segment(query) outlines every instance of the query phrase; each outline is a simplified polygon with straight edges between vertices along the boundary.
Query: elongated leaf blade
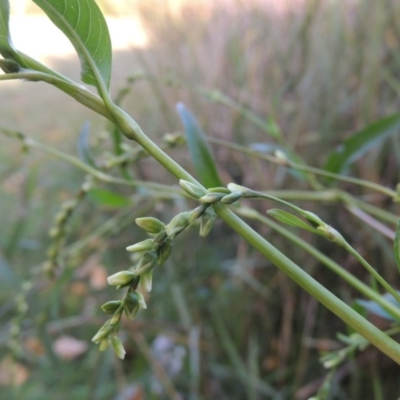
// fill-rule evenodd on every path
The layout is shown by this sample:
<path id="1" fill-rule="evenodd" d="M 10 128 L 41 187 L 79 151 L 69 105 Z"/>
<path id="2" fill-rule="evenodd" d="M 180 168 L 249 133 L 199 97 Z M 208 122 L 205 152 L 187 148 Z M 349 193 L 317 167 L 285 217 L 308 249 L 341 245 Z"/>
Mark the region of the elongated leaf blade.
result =
<path id="1" fill-rule="evenodd" d="M 94 0 L 33 0 L 47 15 L 50 19 L 69 39 L 73 45 L 80 59 L 81 65 L 81 78 L 84 83 L 95 86 L 99 89 L 101 80 L 106 88 L 109 89 L 111 73 L 111 63 L 112 59 L 111 42 L 107 25 L 103 15 Z"/>
<path id="2" fill-rule="evenodd" d="M 267 211 L 267 213 L 279 221 L 292 226 L 295 227 L 301 228 L 314 233 L 318 233 L 318 231 L 312 227 L 307 223 L 298 217 L 290 213 L 283 210 L 277 209 L 271 209 Z"/>
<path id="3" fill-rule="evenodd" d="M 0 53 L 4 58 L 8 58 L 12 59 L 14 54 L 15 54 L 15 50 L 12 44 L 10 36 L 9 27 L 9 15 L 10 11 L 9 6 L 9 0 L 0 0 Z"/>
<path id="4" fill-rule="evenodd" d="M 395 114 L 381 119 L 369 125 L 365 128 L 350 137 L 335 151 L 329 154 L 325 166 L 325 170 L 335 173 L 342 173 L 350 164 L 358 159 L 362 156 L 369 150 L 378 144 L 390 135 L 398 131 L 400 124 L 400 113 Z"/>
<path id="5" fill-rule="evenodd" d="M 393 249 L 396 262 L 399 271 L 400 273 L 400 220 L 399 218 L 397 225 L 395 236 Z"/>
<path id="6" fill-rule="evenodd" d="M 373 314 L 377 315 L 383 318 L 393 321 L 397 321 L 399 320 L 395 317 L 391 315 L 385 310 L 384 310 L 382 306 L 374 301 L 370 301 L 359 299 L 357 299 L 356 302 L 363 307 L 369 312 Z M 400 307 L 400 303 L 390 294 L 388 292 L 381 296 L 387 301 L 398 307 Z"/>
<path id="7" fill-rule="evenodd" d="M 206 140 L 205 135 L 194 115 L 187 109 L 183 103 L 177 103 L 177 109 L 178 113 L 184 126 L 187 142 L 196 174 L 202 184 L 208 188 L 222 186 L 224 186 L 218 174 L 215 162 L 213 156 Z"/>

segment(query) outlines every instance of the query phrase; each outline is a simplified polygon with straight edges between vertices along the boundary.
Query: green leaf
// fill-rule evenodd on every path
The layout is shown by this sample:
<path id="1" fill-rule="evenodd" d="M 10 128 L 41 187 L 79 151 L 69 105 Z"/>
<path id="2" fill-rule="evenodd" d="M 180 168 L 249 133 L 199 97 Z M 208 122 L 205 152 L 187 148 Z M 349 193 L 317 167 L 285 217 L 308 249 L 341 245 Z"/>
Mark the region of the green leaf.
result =
<path id="1" fill-rule="evenodd" d="M 400 273 L 400 219 L 399 219 L 397 224 L 395 236 L 394 240 L 394 244 L 393 249 L 396 262 L 398 268 Z"/>
<path id="2" fill-rule="evenodd" d="M 356 302 L 363 307 L 369 312 L 373 314 L 377 315 L 383 318 L 393 321 L 398 321 L 398 319 L 391 315 L 385 310 L 382 307 L 382 306 L 374 301 L 370 301 L 359 299 L 357 299 Z M 381 296 L 387 301 L 397 307 L 400 307 L 400 303 L 389 293 L 385 293 L 385 294 Z"/>
<path id="3" fill-rule="evenodd" d="M 89 198 L 96 202 L 101 206 L 112 208 L 119 208 L 127 206 L 131 204 L 130 200 L 124 196 L 104 189 L 92 189 L 89 193 Z"/>
<path id="4" fill-rule="evenodd" d="M 80 59 L 81 65 L 81 78 L 84 83 L 95 86 L 101 91 L 102 87 L 108 90 L 110 82 L 112 53 L 111 50 L 111 42 L 107 25 L 103 15 L 94 0 L 33 0 L 47 15 L 50 19 L 69 39 L 73 45 Z"/>
<path id="5" fill-rule="evenodd" d="M 318 233 L 318 231 L 312 227 L 307 223 L 298 217 L 290 213 L 283 210 L 277 209 L 271 209 L 267 211 L 267 213 L 279 221 L 292 226 L 294 227 L 298 227 L 314 233 Z"/>
<path id="6" fill-rule="evenodd" d="M 361 157 L 369 150 L 378 144 L 390 135 L 398 131 L 397 129 L 400 125 L 400 113 L 398 113 L 374 122 L 345 140 L 343 144 L 335 151 L 329 154 L 325 166 L 325 170 L 335 173 L 341 173 L 352 163 Z"/>
<path id="7" fill-rule="evenodd" d="M 0 53 L 4 58 L 8 58 L 13 59 L 15 54 L 15 50 L 11 41 L 9 29 L 9 0 L 0 0 Z"/>
<path id="8" fill-rule="evenodd" d="M 194 115 L 187 109 L 183 103 L 177 103 L 177 110 L 184 127 L 188 145 L 195 171 L 201 183 L 207 188 L 219 186 L 224 186 L 218 174 L 215 162 L 213 156 L 206 140 L 205 135 Z"/>

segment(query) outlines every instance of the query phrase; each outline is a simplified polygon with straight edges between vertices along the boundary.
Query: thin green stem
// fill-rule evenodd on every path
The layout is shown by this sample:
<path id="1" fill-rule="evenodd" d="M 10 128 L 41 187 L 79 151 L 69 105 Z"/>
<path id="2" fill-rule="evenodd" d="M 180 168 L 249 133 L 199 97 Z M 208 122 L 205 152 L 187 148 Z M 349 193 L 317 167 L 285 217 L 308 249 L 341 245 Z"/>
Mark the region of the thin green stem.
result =
<path id="1" fill-rule="evenodd" d="M 241 236 L 245 239 L 255 248 L 300 286 L 346 323 L 393 360 L 400 364 L 400 344 L 393 340 L 334 295 L 268 242 L 252 229 L 225 206 L 217 202 L 214 206 L 216 213 Z"/>
<path id="2" fill-rule="evenodd" d="M 298 284 L 351 327 L 358 332 L 388 356 L 400 364 L 400 345 L 362 317 L 351 308 L 335 296 L 329 291 L 321 285 L 252 229 L 225 206 L 219 202 L 213 205 L 218 216 L 222 219 L 254 247 Z M 136 122 L 125 113 L 120 113 L 115 116 L 115 120 L 122 133 L 129 137 L 134 137 L 138 143 L 173 175 L 178 179 L 182 179 L 201 186 L 190 174 L 166 154 L 147 137 Z"/>
<path id="3" fill-rule="evenodd" d="M 363 257 L 346 241 L 344 241 L 343 246 L 346 250 L 358 260 L 376 280 L 378 282 L 400 303 L 400 294 L 381 276 Z"/>
<path id="4" fill-rule="evenodd" d="M 218 215 L 240 235 L 298 284 L 345 322 L 400 365 L 400 345 L 362 317 L 321 285 L 294 263 L 253 230 L 224 205 L 216 202 L 213 207 Z M 76 90 L 72 91 L 65 90 L 66 81 L 61 81 L 60 89 L 69 94 L 88 107 L 114 121 L 123 134 L 128 138 L 135 140 L 151 155 L 173 175 L 178 179 L 183 179 L 198 185 L 200 184 L 184 169 L 166 154 L 145 135 L 137 123 L 126 113 L 117 106 L 101 103 L 100 107 L 93 107 L 97 102 L 85 100 L 87 104 L 84 103 Z M 45 80 L 54 85 L 55 76 L 33 72 L 38 75 L 38 80 Z M 25 79 L 19 72 L 18 74 L 8 74 L 8 79 Z M 27 73 L 26 79 L 31 80 L 32 76 Z M 108 108 L 108 112 L 103 111 Z"/>
<path id="5" fill-rule="evenodd" d="M 312 167 L 302 164 L 298 164 L 288 160 L 284 160 L 267 154 L 263 154 L 257 151 L 238 144 L 215 138 L 207 137 L 208 141 L 215 144 L 224 146 L 246 154 L 250 156 L 262 159 L 282 166 L 286 166 L 300 171 L 307 172 L 317 175 L 333 179 L 358 185 L 377 191 L 393 198 L 397 197 L 397 192 L 391 189 L 379 184 L 361 179 L 337 174 L 322 170 L 318 168 Z"/>
<path id="6" fill-rule="evenodd" d="M 184 191 L 177 187 L 151 182 L 135 180 L 129 180 L 115 177 L 94 168 L 75 157 L 39 142 L 30 138 L 22 138 L 18 132 L 12 132 L 0 127 L 0 131 L 7 134 L 9 136 L 13 136 L 23 140 L 24 145 L 31 148 L 35 148 L 45 152 L 50 155 L 69 163 L 91 175 L 101 181 L 113 184 L 123 185 L 136 188 L 140 187 L 155 191 L 164 197 L 166 196 L 170 198 L 172 194 L 175 198 L 177 196 L 182 197 L 187 195 Z"/>
<path id="7" fill-rule="evenodd" d="M 112 120 L 111 116 L 101 99 L 101 98 L 87 90 L 84 86 L 73 83 L 61 79 L 56 76 L 42 72 L 21 69 L 18 73 L 12 73 L 0 75 L 0 81 L 15 80 L 27 80 L 33 82 L 43 81 L 57 87 L 59 89 L 72 97 L 77 101 L 92 110 L 110 120 Z"/>
<path id="8" fill-rule="evenodd" d="M 381 305 L 387 312 L 400 321 L 400 309 L 388 301 L 378 293 L 362 282 L 334 261 L 325 255 L 313 246 L 286 228 L 280 225 L 251 208 L 242 206 L 233 209 L 233 211 L 243 217 L 258 221 L 262 223 L 281 234 L 299 247 L 306 251 L 326 266 L 336 274 L 361 293 L 366 297 Z"/>

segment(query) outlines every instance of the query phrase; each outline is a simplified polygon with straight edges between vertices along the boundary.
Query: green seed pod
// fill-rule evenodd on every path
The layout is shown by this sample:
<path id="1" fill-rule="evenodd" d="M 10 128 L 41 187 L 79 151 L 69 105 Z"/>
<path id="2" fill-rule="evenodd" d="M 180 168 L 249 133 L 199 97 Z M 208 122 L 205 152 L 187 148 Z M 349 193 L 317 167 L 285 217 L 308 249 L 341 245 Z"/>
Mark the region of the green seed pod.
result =
<path id="1" fill-rule="evenodd" d="M 128 319 L 133 320 L 135 316 L 141 308 L 142 309 L 146 309 L 147 307 L 142 294 L 140 292 L 134 291 L 129 293 L 128 293 L 124 300 L 124 310 L 125 314 Z"/>
<path id="2" fill-rule="evenodd" d="M 114 336 L 111 340 L 112 346 L 114 351 L 118 358 L 123 359 L 124 359 L 126 352 L 120 340 L 117 336 Z"/>
<path id="3" fill-rule="evenodd" d="M 211 231 L 214 225 L 216 219 L 216 215 L 214 211 L 211 209 L 209 209 L 202 215 L 201 219 L 200 228 L 200 236 L 203 237 L 207 236 Z"/>
<path id="4" fill-rule="evenodd" d="M 126 250 L 130 252 L 134 252 L 147 251 L 152 249 L 153 245 L 153 239 L 148 239 L 143 241 L 127 247 Z"/>
<path id="5" fill-rule="evenodd" d="M 121 301 L 109 301 L 101 306 L 102 310 L 106 313 L 111 315 L 115 313 L 121 304 Z"/>
<path id="6" fill-rule="evenodd" d="M 140 276 L 145 273 L 151 270 L 154 266 L 157 260 L 158 255 L 156 251 L 152 250 L 153 251 L 146 252 L 142 258 L 139 263 L 133 271 L 133 272 L 136 276 Z"/>
<path id="7" fill-rule="evenodd" d="M 191 196 L 197 199 L 207 194 L 207 191 L 199 186 L 192 183 L 184 180 L 180 180 L 179 183 L 183 190 Z"/>
<path id="8" fill-rule="evenodd" d="M 222 203 L 227 204 L 231 204 L 235 202 L 241 198 L 242 197 L 242 193 L 240 192 L 232 192 L 231 194 L 224 196 L 221 200 Z"/>
<path id="9" fill-rule="evenodd" d="M 176 236 L 188 226 L 190 217 L 190 212 L 182 212 L 174 217 L 166 227 L 166 231 L 168 236 L 173 239 Z"/>
<path id="10" fill-rule="evenodd" d="M 172 251 L 173 245 L 173 241 L 171 238 L 167 237 L 161 245 L 159 249 L 158 254 L 157 262 L 160 266 L 161 265 L 168 259 Z"/>
<path id="11" fill-rule="evenodd" d="M 108 277 L 107 280 L 109 285 L 116 286 L 124 286 L 128 284 L 132 281 L 135 276 L 135 274 L 131 271 L 122 271 Z"/>
<path id="12" fill-rule="evenodd" d="M 210 193 L 200 198 L 199 201 L 201 201 L 203 203 L 211 204 L 216 202 L 222 199 L 227 194 L 223 193 Z"/>
<path id="13" fill-rule="evenodd" d="M 161 221 L 155 218 L 151 217 L 144 217 L 140 218 L 137 218 L 135 221 L 138 226 L 143 229 L 147 232 L 149 233 L 156 234 L 163 230 L 165 228 L 165 224 Z"/>
<path id="14" fill-rule="evenodd" d="M 139 311 L 139 305 L 138 292 L 134 291 L 127 294 L 124 300 L 124 309 L 125 313 L 129 319 L 133 319 L 134 315 Z"/>

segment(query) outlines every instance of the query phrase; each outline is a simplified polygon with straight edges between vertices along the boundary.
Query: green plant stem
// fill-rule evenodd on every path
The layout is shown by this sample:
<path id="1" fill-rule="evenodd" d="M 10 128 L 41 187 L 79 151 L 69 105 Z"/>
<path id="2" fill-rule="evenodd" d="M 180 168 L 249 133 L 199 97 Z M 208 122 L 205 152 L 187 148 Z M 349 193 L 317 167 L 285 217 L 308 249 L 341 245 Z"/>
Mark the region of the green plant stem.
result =
<path id="1" fill-rule="evenodd" d="M 70 81 L 64 80 L 54 75 L 42 72 L 22 69 L 20 72 L 0 75 L 0 81 L 15 80 L 25 80 L 33 82 L 37 82 L 42 81 L 51 84 L 72 97 L 77 101 L 90 109 L 112 121 L 112 117 L 105 106 L 100 97 L 92 93 L 83 86 L 75 84 Z"/>
<path id="2" fill-rule="evenodd" d="M 216 203 L 213 207 L 219 216 L 250 244 L 280 269 L 294 281 L 322 304 L 330 310 L 351 327 L 393 360 L 400 364 L 400 344 L 393 340 L 372 324 L 362 317 L 349 306 L 334 295 L 268 242 L 252 229 L 225 206 L 220 203 Z"/>
<path id="3" fill-rule="evenodd" d="M 310 294 L 350 326 L 396 362 L 400 364 L 400 345 L 373 325 L 321 285 L 252 229 L 223 204 L 217 203 L 213 205 L 218 216 L 222 219 L 262 254 Z M 129 138 L 133 138 L 150 154 L 173 175 L 178 179 L 183 179 L 201 186 L 190 174 L 166 154 L 147 137 L 136 122 L 125 113 L 121 112 L 114 116 L 117 125 L 123 134 Z"/>
<path id="4" fill-rule="evenodd" d="M 246 154 L 250 156 L 262 159 L 276 164 L 285 166 L 304 172 L 308 172 L 317 175 L 337 180 L 354 184 L 374 190 L 384 194 L 392 198 L 396 197 L 397 195 L 396 191 L 379 184 L 367 181 L 362 179 L 350 177 L 325 171 L 318 168 L 312 167 L 302 164 L 295 163 L 289 160 L 285 160 L 269 155 L 260 153 L 259 151 L 253 150 L 241 145 L 212 137 L 207 137 L 208 141 L 214 144 L 221 145 Z"/>
<path id="5" fill-rule="evenodd" d="M 365 202 L 343 191 L 337 191 L 337 196 L 346 204 L 351 206 L 355 206 L 372 215 L 384 221 L 396 226 L 399 217 L 396 215 L 371 204 Z"/>
<path id="6" fill-rule="evenodd" d="M 376 280 L 378 282 L 386 289 L 388 293 L 390 293 L 400 304 L 400 294 L 394 289 L 392 287 L 370 264 L 347 242 L 345 241 L 343 245 L 344 248 L 359 261 Z"/>
<path id="7" fill-rule="evenodd" d="M 22 138 L 18 132 L 13 132 L 0 127 L 0 131 L 10 136 L 15 137 L 23 141 L 24 145 L 30 148 L 35 148 L 45 152 L 50 155 L 67 162 L 88 173 L 97 179 L 104 182 L 115 184 L 128 186 L 136 188 L 144 188 L 155 191 L 163 197 L 171 198 L 171 196 L 188 197 L 188 196 L 184 191 L 177 187 L 151 182 L 144 181 L 123 179 L 112 176 L 94 168 L 75 157 L 39 142 L 30 138 Z"/>
<path id="8" fill-rule="evenodd" d="M 252 219 L 262 223 L 281 234 L 299 247 L 306 251 L 326 266 L 336 274 L 361 293 L 366 297 L 374 301 L 380 305 L 391 315 L 400 321 L 400 309 L 388 301 L 378 293 L 362 282 L 334 261 L 325 255 L 313 246 L 286 228 L 280 225 L 251 208 L 242 206 L 233 209 L 235 213 L 243 217 Z"/>
<path id="9" fill-rule="evenodd" d="M 377 281 L 400 303 L 400 294 L 394 289 L 391 286 L 366 260 L 343 238 L 340 243 L 336 242 L 338 244 L 343 247 L 358 260 Z M 272 200 L 289 207 L 295 210 L 301 214 L 303 210 L 294 205 L 276 197 L 264 194 L 260 192 L 249 190 L 249 194 L 253 194 L 259 198 L 263 198 Z M 250 197 L 249 195 L 245 197 Z"/>

